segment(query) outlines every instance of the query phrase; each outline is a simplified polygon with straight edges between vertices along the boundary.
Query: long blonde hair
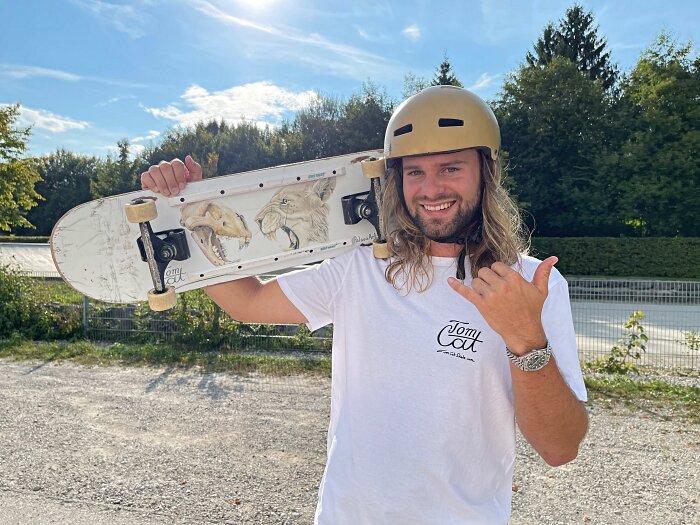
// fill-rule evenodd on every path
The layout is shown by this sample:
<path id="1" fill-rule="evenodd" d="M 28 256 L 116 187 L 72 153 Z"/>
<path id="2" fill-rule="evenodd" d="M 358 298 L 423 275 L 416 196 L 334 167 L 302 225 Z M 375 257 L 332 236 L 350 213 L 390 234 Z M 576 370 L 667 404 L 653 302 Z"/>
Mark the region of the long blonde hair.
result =
<path id="1" fill-rule="evenodd" d="M 470 276 L 476 277 L 479 269 L 499 261 L 511 265 L 517 262 L 519 253 L 527 253 L 528 244 L 524 233 L 525 229 L 518 208 L 502 184 L 502 173 L 500 162 L 494 161 L 486 151 L 479 150 L 481 189 L 481 197 L 477 212 L 479 219 L 472 222 L 466 231 L 456 234 L 466 240 L 458 260 L 457 278 L 464 279 L 464 265 L 468 258 Z M 393 255 L 385 272 L 386 279 L 397 289 L 424 291 L 432 284 L 433 272 L 428 255 L 430 241 L 413 222 L 405 206 L 402 193 L 402 169 L 399 161 L 389 168 L 382 198 L 382 214 L 387 241 Z"/>

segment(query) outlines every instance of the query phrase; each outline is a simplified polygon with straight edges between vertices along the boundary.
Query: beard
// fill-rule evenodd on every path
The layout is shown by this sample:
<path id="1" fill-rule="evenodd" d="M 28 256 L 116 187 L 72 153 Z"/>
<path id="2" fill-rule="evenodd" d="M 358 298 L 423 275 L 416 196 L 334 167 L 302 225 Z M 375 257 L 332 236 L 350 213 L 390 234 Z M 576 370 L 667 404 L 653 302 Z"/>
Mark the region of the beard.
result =
<path id="1" fill-rule="evenodd" d="M 444 222 L 426 217 L 424 217 L 419 213 L 414 213 L 406 206 L 408 213 L 413 222 L 423 235 L 434 242 L 441 243 L 454 243 L 459 239 L 465 239 L 471 225 L 479 221 L 481 212 L 480 199 L 475 203 L 467 204 L 458 199 L 454 206 L 458 207 L 457 212 L 453 218 L 448 222 Z M 416 204 L 418 210 L 420 205 Z"/>

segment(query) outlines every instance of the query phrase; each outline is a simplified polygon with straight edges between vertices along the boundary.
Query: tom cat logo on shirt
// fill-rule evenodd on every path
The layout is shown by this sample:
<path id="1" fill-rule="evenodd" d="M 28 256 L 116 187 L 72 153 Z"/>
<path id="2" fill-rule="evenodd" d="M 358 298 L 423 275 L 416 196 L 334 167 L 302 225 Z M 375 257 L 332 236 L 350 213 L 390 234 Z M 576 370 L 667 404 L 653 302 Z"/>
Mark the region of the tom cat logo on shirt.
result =
<path id="1" fill-rule="evenodd" d="M 476 353 L 475 344 L 484 342 L 480 339 L 481 331 L 470 327 L 468 322 L 454 320 L 450 320 L 449 324 L 440 330 L 437 336 L 437 342 L 442 348 L 437 350 L 437 352 L 470 361 L 475 362 L 475 360 L 467 356 L 470 353 Z"/>

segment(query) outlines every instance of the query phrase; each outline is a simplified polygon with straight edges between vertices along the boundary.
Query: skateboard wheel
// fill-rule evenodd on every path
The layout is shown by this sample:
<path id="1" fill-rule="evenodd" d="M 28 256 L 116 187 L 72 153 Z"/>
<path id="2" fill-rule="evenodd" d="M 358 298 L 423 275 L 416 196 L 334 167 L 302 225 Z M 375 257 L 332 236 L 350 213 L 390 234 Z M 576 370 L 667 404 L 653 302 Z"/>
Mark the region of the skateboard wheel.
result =
<path id="1" fill-rule="evenodd" d="M 124 208 L 126 215 L 128 221 L 132 223 L 142 223 L 153 220 L 158 217 L 155 201 L 148 199 L 150 200 L 145 200 L 139 203 L 130 203 L 125 205 Z"/>
<path id="2" fill-rule="evenodd" d="M 372 244 L 374 257 L 378 259 L 388 259 L 391 254 L 387 242 L 379 243 L 376 242 Z"/>
<path id="3" fill-rule="evenodd" d="M 362 167 L 363 175 L 367 178 L 372 178 L 381 177 L 385 175 L 386 169 L 386 165 L 385 161 L 382 157 L 381 159 L 371 160 L 362 161 L 361 165 Z"/>
<path id="4" fill-rule="evenodd" d="M 156 293 L 155 289 L 150 290 L 148 293 L 148 299 L 149 307 L 154 311 L 164 311 L 173 308 L 176 304 L 176 295 L 173 287 L 167 287 L 165 292 L 161 293 Z"/>

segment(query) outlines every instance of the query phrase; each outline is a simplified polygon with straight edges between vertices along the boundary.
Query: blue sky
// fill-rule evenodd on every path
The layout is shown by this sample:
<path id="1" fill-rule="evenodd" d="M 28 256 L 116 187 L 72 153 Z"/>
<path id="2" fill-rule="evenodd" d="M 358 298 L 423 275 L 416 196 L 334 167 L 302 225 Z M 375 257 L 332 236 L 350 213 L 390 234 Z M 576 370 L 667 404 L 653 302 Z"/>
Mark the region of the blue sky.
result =
<path id="1" fill-rule="evenodd" d="M 548 21 L 559 21 L 573 1 L 445 0 L 325 0 L 0 0 L 0 104 L 21 103 L 21 125 L 31 125 L 30 154 L 41 155 L 63 148 L 74 152 L 104 156 L 114 151 L 118 139 L 129 138 L 135 152 L 158 139 L 171 126 L 185 126 L 202 119 L 246 120 L 277 125 L 318 93 L 346 98 L 361 91 L 363 82 L 372 81 L 400 100 L 405 74 L 431 77 L 446 52 L 461 82 L 487 99 L 496 97 L 506 75 L 518 67 Z M 700 2 L 688 0 L 589 0 L 580 3 L 594 13 L 600 35 L 606 38 L 614 60 L 626 72 L 663 28 L 680 41 L 700 42 Z"/>

